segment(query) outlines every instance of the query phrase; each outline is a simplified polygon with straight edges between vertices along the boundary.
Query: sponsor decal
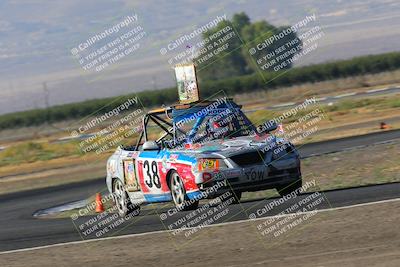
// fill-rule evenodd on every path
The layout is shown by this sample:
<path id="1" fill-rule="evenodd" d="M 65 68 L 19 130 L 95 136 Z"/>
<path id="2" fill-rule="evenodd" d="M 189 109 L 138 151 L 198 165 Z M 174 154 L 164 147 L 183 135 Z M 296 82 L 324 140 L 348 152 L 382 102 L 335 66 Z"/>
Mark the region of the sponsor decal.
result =
<path id="1" fill-rule="evenodd" d="M 199 171 L 210 170 L 217 170 L 219 166 L 219 161 L 216 159 L 199 159 L 199 163 L 198 165 Z"/>
<path id="2" fill-rule="evenodd" d="M 125 179 L 125 183 L 127 190 L 131 192 L 134 191 L 140 191 L 139 183 L 138 182 L 136 178 L 135 165 L 135 164 L 134 160 L 125 160 L 123 161 L 124 175 Z"/>

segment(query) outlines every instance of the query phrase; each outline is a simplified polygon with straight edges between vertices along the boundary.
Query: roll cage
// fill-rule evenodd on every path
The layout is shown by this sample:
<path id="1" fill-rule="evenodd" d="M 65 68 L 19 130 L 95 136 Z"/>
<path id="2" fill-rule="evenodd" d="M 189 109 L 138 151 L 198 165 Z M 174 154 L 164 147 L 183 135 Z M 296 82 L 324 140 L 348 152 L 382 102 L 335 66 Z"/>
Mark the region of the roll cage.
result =
<path id="1" fill-rule="evenodd" d="M 149 123 L 152 122 L 162 130 L 163 130 L 163 134 L 156 140 L 157 144 L 164 146 L 163 141 L 167 136 L 171 136 L 172 148 L 180 143 L 177 139 L 177 133 L 183 134 L 184 136 L 188 136 L 196 134 L 196 125 L 194 125 L 192 129 L 186 131 L 178 127 L 175 119 L 180 118 L 183 116 L 192 114 L 196 111 L 203 110 L 207 107 L 217 102 L 215 101 L 203 101 L 195 103 L 187 104 L 178 104 L 173 106 L 152 110 L 147 113 L 143 118 L 142 123 L 142 131 L 136 143 L 135 149 L 139 149 L 140 145 L 147 141 L 148 141 L 149 129 Z M 223 108 L 229 109 L 234 108 L 240 110 L 242 106 L 235 103 L 230 99 L 229 99 L 224 102 Z M 250 122 L 246 116 L 243 117 L 247 126 L 254 130 L 254 125 Z"/>

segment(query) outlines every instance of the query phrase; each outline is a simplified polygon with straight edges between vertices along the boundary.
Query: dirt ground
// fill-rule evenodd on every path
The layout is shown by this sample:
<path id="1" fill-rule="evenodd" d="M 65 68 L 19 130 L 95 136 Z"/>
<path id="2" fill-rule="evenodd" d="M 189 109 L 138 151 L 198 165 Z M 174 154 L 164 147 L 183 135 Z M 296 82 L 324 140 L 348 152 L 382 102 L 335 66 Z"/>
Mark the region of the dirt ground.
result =
<path id="1" fill-rule="evenodd" d="M 124 266 L 128 264 L 140 266 L 286 266 L 400 266 L 400 204 L 399 199 L 391 202 L 374 204 L 318 213 L 291 229 L 283 235 L 276 238 L 270 235 L 267 239 L 256 228 L 266 219 L 224 225 L 201 229 L 198 235 L 191 238 L 174 237 L 171 233 L 164 232 L 83 243 L 59 246 L 9 254 L 0 254 L 0 266 Z"/>
<path id="2" fill-rule="evenodd" d="M 346 151 L 314 157 L 308 158 L 302 160 L 302 170 L 306 181 L 316 179 L 320 190 L 324 190 L 351 187 L 364 185 L 386 183 L 400 181 L 400 150 L 400 140 L 396 140 L 395 142 L 386 144 L 373 145 L 364 148 Z"/>

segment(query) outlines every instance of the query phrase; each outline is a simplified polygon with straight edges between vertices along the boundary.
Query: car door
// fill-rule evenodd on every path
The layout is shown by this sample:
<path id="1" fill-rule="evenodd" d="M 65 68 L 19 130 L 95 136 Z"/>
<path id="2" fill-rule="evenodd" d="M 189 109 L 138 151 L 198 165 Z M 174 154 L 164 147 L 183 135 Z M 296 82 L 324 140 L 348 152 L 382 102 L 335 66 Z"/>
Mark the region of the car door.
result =
<path id="1" fill-rule="evenodd" d="M 165 165 L 166 153 L 167 153 L 165 149 L 160 150 L 144 151 L 140 152 L 139 156 L 136 162 L 137 173 L 139 178 L 139 183 L 143 193 L 147 201 L 152 202 L 168 201 L 171 199 L 170 192 L 169 188 L 167 184 L 166 177 L 168 171 Z"/>
<path id="2" fill-rule="evenodd" d="M 130 192 L 136 192 L 141 190 L 136 169 L 136 159 L 139 153 L 138 151 L 122 151 L 121 153 L 120 160 L 122 164 L 122 171 L 124 183 L 127 191 Z"/>

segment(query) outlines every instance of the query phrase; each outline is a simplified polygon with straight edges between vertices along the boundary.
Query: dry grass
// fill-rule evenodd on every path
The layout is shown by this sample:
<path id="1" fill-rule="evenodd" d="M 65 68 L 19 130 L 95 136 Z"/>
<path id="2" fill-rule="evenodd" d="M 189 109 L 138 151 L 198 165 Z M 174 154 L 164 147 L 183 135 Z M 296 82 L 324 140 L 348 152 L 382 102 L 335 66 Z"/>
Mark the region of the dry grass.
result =
<path id="1" fill-rule="evenodd" d="M 400 84 L 400 71 L 385 72 L 377 74 L 365 75 L 314 83 L 308 83 L 287 87 L 238 95 L 233 98 L 238 102 L 249 108 L 254 108 L 260 106 L 268 106 L 281 103 L 301 101 L 312 96 L 321 97 L 361 91 L 391 86 L 396 86 Z M 256 102 L 255 99 L 261 99 Z"/>

